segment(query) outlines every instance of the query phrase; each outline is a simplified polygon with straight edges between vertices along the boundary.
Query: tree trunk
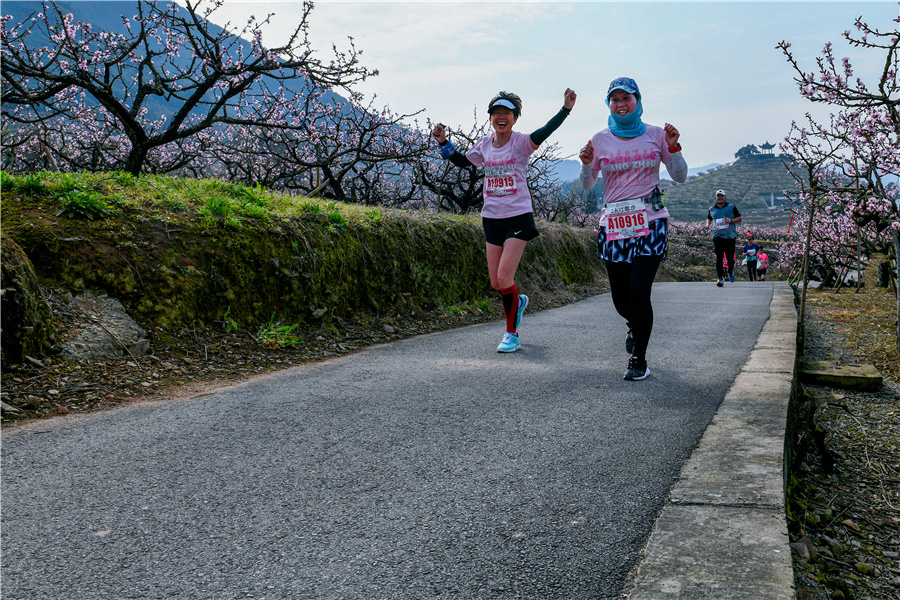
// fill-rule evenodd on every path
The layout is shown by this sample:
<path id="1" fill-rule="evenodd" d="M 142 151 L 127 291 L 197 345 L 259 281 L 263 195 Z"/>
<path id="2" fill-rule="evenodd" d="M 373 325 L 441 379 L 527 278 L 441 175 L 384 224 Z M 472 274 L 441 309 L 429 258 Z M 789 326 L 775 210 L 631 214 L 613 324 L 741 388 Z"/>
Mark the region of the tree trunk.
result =
<path id="1" fill-rule="evenodd" d="M 800 333 L 799 351 L 801 355 L 805 353 L 805 343 L 806 339 L 805 322 L 805 314 L 806 298 L 808 283 L 808 267 L 811 243 L 815 207 L 811 204 L 806 241 L 806 245 L 801 270 L 801 274 L 803 287 L 801 295 L 801 302 L 798 320 L 798 330 Z"/>
<path id="2" fill-rule="evenodd" d="M 897 338 L 898 353 L 900 353 L 900 229 L 896 228 L 893 228 L 893 241 L 895 268 L 895 291 L 897 294 Z"/>
<path id="3" fill-rule="evenodd" d="M 124 170 L 133 176 L 137 177 L 141 174 L 142 168 L 146 160 L 148 153 L 148 148 L 138 145 L 133 143 L 132 148 L 126 160 Z"/>

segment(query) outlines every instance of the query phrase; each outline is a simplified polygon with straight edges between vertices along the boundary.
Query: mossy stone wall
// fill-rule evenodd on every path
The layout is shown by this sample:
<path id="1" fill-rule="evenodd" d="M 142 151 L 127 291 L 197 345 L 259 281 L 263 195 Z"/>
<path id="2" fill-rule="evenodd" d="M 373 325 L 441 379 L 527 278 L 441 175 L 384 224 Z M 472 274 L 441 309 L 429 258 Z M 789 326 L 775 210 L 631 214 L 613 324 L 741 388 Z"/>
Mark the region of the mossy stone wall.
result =
<path id="1" fill-rule="evenodd" d="M 50 308 L 40 291 L 35 273 L 26 255 L 18 245 L 6 235 L 0 233 L 0 322 L 0 357 L 4 364 L 24 362 L 25 356 L 39 357 L 50 347 L 55 329 Z"/>
<path id="2" fill-rule="evenodd" d="M 354 218 L 337 227 L 315 214 L 287 218 L 245 219 L 238 228 L 223 221 L 187 214 L 176 220 L 159 218 L 151 211 L 129 206 L 110 217 L 94 221 L 54 216 L 53 212 L 13 195 L 5 198 L 3 229 L 27 253 L 43 286 L 76 293 L 87 289 L 119 299 L 137 319 L 165 328 L 218 321 L 227 313 L 242 325 L 266 323 L 274 313 L 276 321 L 311 324 L 360 311 L 382 313 L 391 310 L 478 301 L 492 295 L 486 268 L 483 235 L 478 217 L 400 211 L 382 210 L 378 219 Z M 541 223 L 543 235 L 529 244 L 516 278 L 522 288 L 538 294 L 596 282 L 603 274 L 594 253 L 592 232 L 557 224 Z"/>

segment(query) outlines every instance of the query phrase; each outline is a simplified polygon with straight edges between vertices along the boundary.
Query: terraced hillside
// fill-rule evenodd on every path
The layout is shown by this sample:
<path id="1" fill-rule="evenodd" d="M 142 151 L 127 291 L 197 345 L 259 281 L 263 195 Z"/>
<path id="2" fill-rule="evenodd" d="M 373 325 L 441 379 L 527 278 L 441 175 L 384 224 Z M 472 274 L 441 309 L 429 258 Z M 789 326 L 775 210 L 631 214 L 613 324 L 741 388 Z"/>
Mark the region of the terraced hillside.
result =
<path id="1" fill-rule="evenodd" d="M 759 226 L 787 226 L 791 214 L 782 210 L 782 199 L 785 190 L 792 191 L 796 189 L 796 184 L 788 172 L 780 155 L 761 154 L 748 159 L 740 159 L 735 162 L 689 178 L 684 184 L 677 184 L 669 180 L 662 181 L 666 203 L 672 216 L 680 221 L 704 221 L 709 207 L 715 200 L 715 192 L 719 189 L 725 190 L 729 201 L 736 205 L 744 217 L 744 222 Z"/>

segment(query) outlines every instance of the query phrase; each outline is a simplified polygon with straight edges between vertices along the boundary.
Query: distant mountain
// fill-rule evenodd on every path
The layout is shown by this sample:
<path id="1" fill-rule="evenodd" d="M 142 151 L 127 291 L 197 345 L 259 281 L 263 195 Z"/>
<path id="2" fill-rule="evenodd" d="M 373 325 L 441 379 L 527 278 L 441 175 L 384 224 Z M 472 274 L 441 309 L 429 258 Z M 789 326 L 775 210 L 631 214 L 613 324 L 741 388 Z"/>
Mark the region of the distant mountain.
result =
<path id="1" fill-rule="evenodd" d="M 556 175 L 556 180 L 568 181 L 577 180 L 580 172 L 582 163 L 577 160 L 565 160 L 559 162 L 555 167 L 554 171 Z"/>
<path id="2" fill-rule="evenodd" d="M 725 190 L 728 201 L 736 205 L 742 214 L 744 223 L 749 226 L 784 226 L 789 222 L 791 213 L 781 210 L 784 200 L 784 192 L 796 190 L 796 183 L 784 164 L 782 155 L 762 154 L 747 158 L 743 158 L 724 166 L 719 166 L 700 174 L 691 176 L 682 185 L 668 180 L 661 182 L 667 207 L 673 218 L 682 221 L 705 221 L 708 209 L 715 201 L 715 192 L 720 189 Z"/>
<path id="3" fill-rule="evenodd" d="M 90 23 L 94 32 L 104 31 L 127 34 L 122 18 L 123 14 L 131 21 L 137 13 L 137 0 L 83 1 L 59 0 L 55 3 L 63 15 L 72 14 L 75 22 Z M 0 15 L 12 15 L 11 24 L 17 24 L 42 12 L 42 2 L 38 0 L 4 0 L 0 6 Z M 148 110 L 148 118 L 157 119 L 164 114 L 174 114 L 177 110 L 176 103 L 168 103 L 162 97 L 150 95 L 143 104 Z M 27 40 L 29 47 L 54 46 L 39 26 L 34 28 Z M 89 96 L 86 103 L 92 107 L 98 103 Z M 54 13 L 47 11 L 53 23 L 55 18 Z M 116 83 L 117 90 L 122 90 L 122 85 Z M 161 2 L 159 7 L 164 8 L 165 2 Z M 212 33 L 217 33 L 215 26 Z M 189 57 L 182 57 L 187 61 Z"/>
<path id="4" fill-rule="evenodd" d="M 105 31 L 128 34 L 123 22 L 123 16 L 132 21 L 138 10 L 138 0 L 57 0 L 56 5 L 63 14 L 72 14 L 75 22 L 90 23 L 94 32 Z M 3 0 L 0 6 L 0 16 L 12 15 L 11 24 L 17 24 L 42 11 L 42 2 L 38 0 Z M 150 95 L 146 100 L 144 105 L 148 110 L 148 118 L 156 119 L 163 115 L 171 115 L 177 111 L 181 103 L 175 100 L 169 101 L 159 96 Z M 28 42 L 31 47 L 52 46 L 48 38 L 36 27 Z M 298 78 L 283 81 L 285 87 L 292 91 L 302 93 L 304 81 Z M 323 101 L 331 103 L 347 102 L 342 96 L 331 91 L 327 91 Z M 190 64 L 192 57 L 190 51 L 184 51 L 178 58 L 180 65 L 186 67 Z M 239 38 L 238 42 L 245 56 L 251 55 L 251 43 Z M 211 35 L 217 35 L 224 29 L 212 22 L 208 26 Z M 157 4 L 160 10 L 166 10 L 172 2 L 171 0 L 158 0 Z M 97 103 L 90 97 L 87 102 L 92 105 Z M 252 89 L 260 89 L 256 83 Z"/>
<path id="5" fill-rule="evenodd" d="M 689 168 L 688 173 L 688 177 L 698 175 L 719 167 L 722 166 L 720 163 L 712 163 L 707 165 L 695 168 Z M 662 168 L 660 174 L 661 179 L 671 180 L 666 170 Z"/>

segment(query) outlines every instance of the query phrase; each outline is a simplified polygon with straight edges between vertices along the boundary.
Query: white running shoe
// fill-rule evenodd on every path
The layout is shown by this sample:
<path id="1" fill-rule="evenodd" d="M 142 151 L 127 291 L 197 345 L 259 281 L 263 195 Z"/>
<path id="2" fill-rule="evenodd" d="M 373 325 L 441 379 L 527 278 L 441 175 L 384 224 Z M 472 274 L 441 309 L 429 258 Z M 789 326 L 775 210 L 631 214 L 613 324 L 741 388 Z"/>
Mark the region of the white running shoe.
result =
<path id="1" fill-rule="evenodd" d="M 497 352 L 502 353 L 509 353 L 517 351 L 521 345 L 518 335 L 506 332 L 500 344 L 497 349 Z"/>

